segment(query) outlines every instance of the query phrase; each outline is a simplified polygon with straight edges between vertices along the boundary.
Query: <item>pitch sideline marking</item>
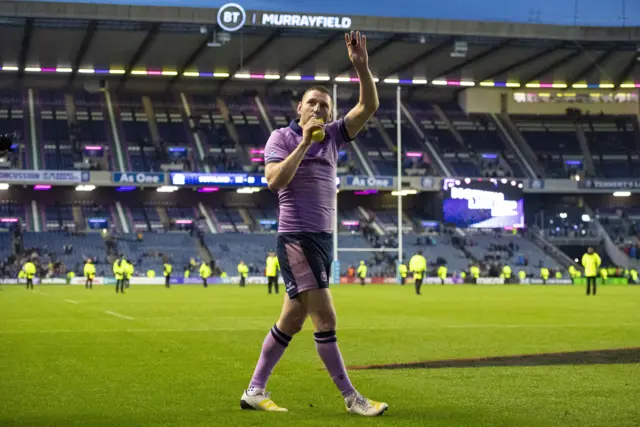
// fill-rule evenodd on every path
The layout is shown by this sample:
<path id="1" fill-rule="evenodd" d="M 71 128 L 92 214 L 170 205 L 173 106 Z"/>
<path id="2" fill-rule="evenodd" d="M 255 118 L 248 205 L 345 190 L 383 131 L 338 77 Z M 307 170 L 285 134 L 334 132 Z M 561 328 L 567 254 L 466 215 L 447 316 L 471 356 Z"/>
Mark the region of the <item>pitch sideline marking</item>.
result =
<path id="1" fill-rule="evenodd" d="M 116 312 L 110 311 L 103 312 L 112 316 L 121 318 L 129 320 L 134 320 L 134 318 L 129 316 L 124 315 Z"/>
<path id="2" fill-rule="evenodd" d="M 77 301 L 69 299 L 65 299 L 65 301 L 72 304 L 77 304 L 75 305 L 80 304 Z"/>

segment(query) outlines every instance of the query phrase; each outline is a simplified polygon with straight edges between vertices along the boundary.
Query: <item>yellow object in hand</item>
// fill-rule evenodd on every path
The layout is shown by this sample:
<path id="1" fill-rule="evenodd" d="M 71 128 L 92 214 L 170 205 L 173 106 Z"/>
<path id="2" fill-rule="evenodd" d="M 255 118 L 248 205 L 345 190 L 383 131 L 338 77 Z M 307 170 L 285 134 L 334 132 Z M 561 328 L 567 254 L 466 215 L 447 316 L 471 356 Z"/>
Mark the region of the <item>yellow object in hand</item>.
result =
<path id="1" fill-rule="evenodd" d="M 312 140 L 316 142 L 320 142 L 324 140 L 325 138 L 325 132 L 323 128 L 322 128 L 312 132 Z M 325 121 L 321 118 L 317 119 L 323 123 Z"/>

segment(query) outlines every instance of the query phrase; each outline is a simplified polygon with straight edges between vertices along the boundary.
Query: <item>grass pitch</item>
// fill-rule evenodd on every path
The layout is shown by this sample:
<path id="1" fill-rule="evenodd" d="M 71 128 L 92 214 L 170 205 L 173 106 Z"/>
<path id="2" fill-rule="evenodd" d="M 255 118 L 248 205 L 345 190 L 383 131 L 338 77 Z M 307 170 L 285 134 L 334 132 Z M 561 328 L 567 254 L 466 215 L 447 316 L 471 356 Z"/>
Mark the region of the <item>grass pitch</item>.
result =
<path id="1" fill-rule="evenodd" d="M 640 365 L 636 363 L 579 365 L 572 363 L 548 366 L 509 366 L 498 367 L 378 370 L 353 370 L 350 374 L 354 385 L 368 397 L 389 402 L 390 410 L 380 418 L 365 420 L 346 414 L 343 402 L 315 352 L 310 322 L 293 340 L 268 385 L 276 402 L 292 411 L 282 414 L 239 410 L 239 399 L 251 376 L 264 337 L 278 316 L 283 296 L 266 295 L 266 287 L 185 286 L 168 289 L 157 286 L 134 286 L 124 295 L 116 295 L 113 287 L 96 286 L 90 291 L 78 286 L 42 286 L 30 291 L 13 285 L 0 288 L 0 426 L 302 426 L 349 426 L 364 425 L 413 426 L 636 426 L 640 424 Z M 414 296 L 411 287 L 345 285 L 332 287 L 339 317 L 338 340 L 348 366 L 555 352 L 640 347 L 640 287 L 600 287 L 598 297 L 585 297 L 583 287 L 551 286 L 425 286 L 421 297 Z"/>

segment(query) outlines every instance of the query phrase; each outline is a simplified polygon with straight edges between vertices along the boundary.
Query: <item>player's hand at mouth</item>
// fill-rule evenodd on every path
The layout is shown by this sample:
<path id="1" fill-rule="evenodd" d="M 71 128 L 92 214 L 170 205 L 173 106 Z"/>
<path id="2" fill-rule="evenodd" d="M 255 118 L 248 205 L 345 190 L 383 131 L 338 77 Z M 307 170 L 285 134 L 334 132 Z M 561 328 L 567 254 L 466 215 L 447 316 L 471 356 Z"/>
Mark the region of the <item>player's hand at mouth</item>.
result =
<path id="1" fill-rule="evenodd" d="M 314 142 L 312 135 L 314 131 L 323 129 L 324 125 L 324 120 L 315 117 L 308 120 L 302 128 L 303 130 L 303 142 L 308 144 Z"/>

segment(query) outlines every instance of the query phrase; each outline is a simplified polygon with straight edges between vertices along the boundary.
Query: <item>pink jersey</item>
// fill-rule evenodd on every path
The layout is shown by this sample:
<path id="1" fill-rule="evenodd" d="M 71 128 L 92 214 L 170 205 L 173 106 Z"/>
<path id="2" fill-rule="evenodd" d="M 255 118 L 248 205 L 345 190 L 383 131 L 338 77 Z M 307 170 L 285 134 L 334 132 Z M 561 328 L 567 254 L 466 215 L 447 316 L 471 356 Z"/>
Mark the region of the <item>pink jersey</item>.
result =
<path id="1" fill-rule="evenodd" d="M 335 212 L 336 175 L 338 152 L 338 146 L 350 140 L 343 119 L 328 124 L 324 127 L 326 136 L 324 141 L 313 143 L 301 163 L 296 173 L 288 186 L 278 191 L 278 196 L 280 211 L 278 232 L 282 233 L 301 232 L 333 232 L 332 219 Z M 265 147 L 265 164 L 283 161 L 292 153 L 302 140 L 302 129 L 295 119 L 289 126 L 275 130 L 271 135 Z"/>

